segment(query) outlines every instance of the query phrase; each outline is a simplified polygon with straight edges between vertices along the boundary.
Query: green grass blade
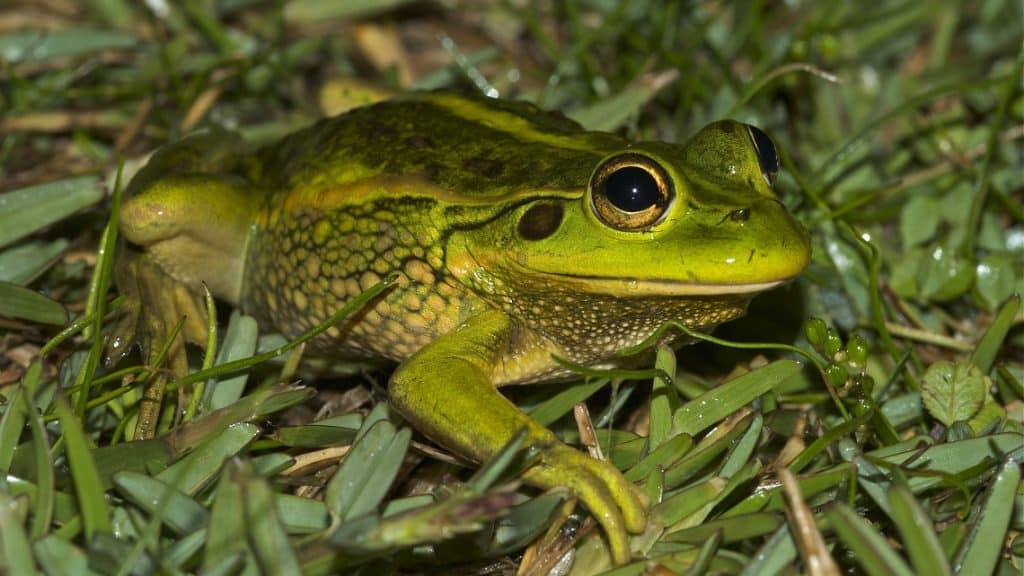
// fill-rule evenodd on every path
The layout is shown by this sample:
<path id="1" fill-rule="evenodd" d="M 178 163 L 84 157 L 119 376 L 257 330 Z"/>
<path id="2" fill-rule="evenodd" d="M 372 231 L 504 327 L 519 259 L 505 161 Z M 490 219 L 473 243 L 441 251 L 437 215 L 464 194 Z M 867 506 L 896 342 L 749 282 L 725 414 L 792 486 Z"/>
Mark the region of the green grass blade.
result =
<path id="1" fill-rule="evenodd" d="M 797 550 L 789 531 L 788 527 L 782 527 L 776 531 L 751 559 L 745 566 L 739 576 L 755 576 L 765 574 L 778 574 L 797 557 Z"/>
<path id="2" fill-rule="evenodd" d="M 217 485 L 216 492 L 211 508 L 210 517 L 207 529 L 209 537 L 206 544 L 202 561 L 202 572 L 204 573 L 226 562 L 234 563 L 239 555 L 245 556 L 251 554 L 246 537 L 246 528 L 243 483 L 248 471 L 248 465 L 239 461 L 231 461 L 226 465 Z"/>
<path id="3" fill-rule="evenodd" d="M 160 480 L 189 495 L 195 495 L 217 476 L 224 462 L 235 456 L 257 437 L 260 431 L 257 426 L 247 423 L 239 423 L 229 427 L 223 432 L 209 439 L 176 463 L 156 475 L 156 479 Z"/>
<path id="4" fill-rule="evenodd" d="M 123 496 L 143 510 L 153 515 L 178 534 L 188 534 L 208 525 L 209 513 L 204 507 L 194 500 L 166 483 L 146 475 L 128 471 L 124 471 L 113 475 L 114 485 Z"/>
<path id="5" fill-rule="evenodd" d="M 81 513 L 86 538 L 91 539 L 99 533 L 109 533 L 111 529 L 111 511 L 107 503 L 102 482 L 87 439 L 84 434 L 79 420 L 72 411 L 63 397 L 57 397 L 56 402 L 56 414 L 60 422 L 65 446 L 65 453 L 70 464 L 72 481 L 77 498 L 78 507 Z"/>
<path id="6" fill-rule="evenodd" d="M 975 349 L 971 357 L 971 361 L 986 374 L 990 372 L 1004 340 L 1007 334 L 1014 324 L 1021 302 L 1021 294 L 1015 294 L 1008 299 L 1000 309 L 995 319 L 989 327 Z"/>
<path id="7" fill-rule="evenodd" d="M 35 476 L 37 488 L 33 509 L 33 518 L 30 534 L 34 541 L 42 537 L 49 531 L 55 509 L 55 479 L 54 468 L 50 455 L 50 446 L 41 413 L 32 405 L 29 394 L 25 393 L 21 395 L 22 403 L 20 407 L 10 407 L 12 411 L 24 410 L 28 415 L 28 425 L 31 435 L 31 442 L 36 465 Z M 37 387 L 34 382 L 39 376 L 40 363 L 34 362 L 25 378 L 26 383 L 23 392 L 33 390 Z"/>
<path id="8" fill-rule="evenodd" d="M 83 208 L 98 202 L 104 196 L 100 181 L 96 177 L 89 176 L 65 179 L 0 194 L 0 248 L 44 227 L 59 221 Z M 3 53 L 4 37 L 0 37 L 0 53 Z"/>
<path id="9" fill-rule="evenodd" d="M 53 576 L 57 575 L 64 576 L 94 576 L 95 572 L 89 571 L 88 555 L 82 550 L 74 546 L 66 539 L 56 535 L 51 535 L 35 542 L 33 548 L 36 558 L 46 574 Z"/>
<path id="10" fill-rule="evenodd" d="M 1008 459 L 1003 465 L 991 487 L 975 523 L 970 530 L 955 563 L 955 573 L 967 576 L 978 574 L 991 574 L 1000 558 L 1013 508 L 1012 503 L 1021 479 L 1020 462 Z"/>
<path id="11" fill-rule="evenodd" d="M 899 532 L 915 573 L 939 576 L 951 575 L 952 571 L 939 541 L 934 531 L 933 524 L 907 487 L 903 485 L 898 485 L 889 491 L 890 515 Z"/>
<path id="12" fill-rule="evenodd" d="M 339 520 L 349 520 L 374 509 L 388 492 L 403 460 L 411 437 L 411 432 L 408 428 L 398 431 L 388 420 L 379 420 L 372 424 L 362 437 L 358 439 L 327 486 L 325 502 L 333 517 Z"/>
<path id="13" fill-rule="evenodd" d="M 832 528 L 847 547 L 853 552 L 855 560 L 869 576 L 915 576 L 911 570 L 895 552 L 882 535 L 855 512 L 843 503 L 837 503 L 825 513 Z"/>
<path id="14" fill-rule="evenodd" d="M 679 400 L 676 388 L 672 385 L 676 377 L 676 359 L 675 352 L 667 346 L 659 346 L 657 350 L 655 367 L 666 374 L 668 379 L 657 377 L 653 379 L 650 404 L 650 422 L 648 438 L 648 451 L 654 451 L 671 436 L 672 415 L 679 406 Z"/>
<path id="15" fill-rule="evenodd" d="M 61 304 L 33 290 L 7 282 L 0 282 L 0 316 L 6 316 L 43 324 L 57 325 L 64 324 L 67 320 L 67 313 Z"/>
<path id="16" fill-rule="evenodd" d="M 8 574 L 22 574 L 31 575 L 39 573 L 36 568 L 28 538 L 14 502 L 10 495 L 4 492 L 0 492 L 0 572 Z"/>
<path id="17" fill-rule="evenodd" d="M 802 369 L 801 365 L 790 360 L 780 360 L 741 376 L 711 390 L 682 406 L 673 416 L 674 431 L 687 433 L 693 435 L 713 425 L 796 374 Z"/>
<path id="18" fill-rule="evenodd" d="M 69 243 L 66 239 L 61 238 L 48 242 L 28 242 L 0 253 L 0 281 L 21 285 L 25 285 L 44 271 L 68 247 Z"/>
<path id="19" fill-rule="evenodd" d="M 291 543 L 278 517 L 274 503 L 273 494 L 265 479 L 249 475 L 244 481 L 244 498 L 247 532 L 255 556 L 264 573 L 285 576 L 300 576 L 302 572 Z"/>
<path id="20" fill-rule="evenodd" d="M 256 320 L 249 316 L 238 314 L 233 314 L 225 334 L 223 343 L 217 358 L 216 365 L 222 364 L 250 357 L 255 353 L 258 335 Z M 248 376 L 245 372 L 234 376 L 218 379 L 206 385 L 204 403 L 204 411 L 210 411 L 222 408 L 235 402 L 242 396 Z"/>

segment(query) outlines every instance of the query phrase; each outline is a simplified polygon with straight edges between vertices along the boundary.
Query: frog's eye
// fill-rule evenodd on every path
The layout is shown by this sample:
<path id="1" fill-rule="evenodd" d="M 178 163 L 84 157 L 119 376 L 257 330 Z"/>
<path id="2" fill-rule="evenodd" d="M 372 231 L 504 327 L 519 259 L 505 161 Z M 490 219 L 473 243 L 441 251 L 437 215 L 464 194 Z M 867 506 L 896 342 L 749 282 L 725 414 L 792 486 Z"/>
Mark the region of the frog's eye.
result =
<path id="1" fill-rule="evenodd" d="M 779 160 L 777 151 L 770 137 L 761 130 L 756 127 L 751 125 L 747 125 L 747 129 L 756 152 L 762 173 L 769 187 L 773 185 L 775 177 L 779 170 Z"/>
<path id="2" fill-rule="evenodd" d="M 651 158 L 637 154 L 623 154 L 609 159 L 598 167 L 591 179 L 590 192 L 592 208 L 599 219 L 614 228 L 626 231 L 636 231 L 649 229 L 663 218 L 674 196 L 671 180 L 665 170 Z"/>

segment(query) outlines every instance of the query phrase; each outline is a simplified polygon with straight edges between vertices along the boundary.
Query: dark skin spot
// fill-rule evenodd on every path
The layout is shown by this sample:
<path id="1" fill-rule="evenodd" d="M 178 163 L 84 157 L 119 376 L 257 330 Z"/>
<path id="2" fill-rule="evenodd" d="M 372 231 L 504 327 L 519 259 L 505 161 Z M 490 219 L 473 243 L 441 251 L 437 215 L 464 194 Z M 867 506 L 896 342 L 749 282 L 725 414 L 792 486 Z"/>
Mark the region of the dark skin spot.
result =
<path id="1" fill-rule="evenodd" d="M 560 204 L 540 203 L 528 209 L 521 217 L 518 224 L 518 232 L 521 237 L 527 240 L 540 240 L 548 237 L 556 231 L 562 221 L 564 214 L 563 208 Z"/>
<path id="2" fill-rule="evenodd" d="M 502 175 L 504 168 L 504 163 L 499 160 L 485 156 L 479 155 L 463 159 L 463 168 L 467 171 L 482 175 L 487 178 L 496 178 Z"/>
<path id="3" fill-rule="evenodd" d="M 429 148 L 433 146 L 432 141 L 428 137 L 420 135 L 405 138 L 405 143 L 409 148 L 418 149 Z"/>

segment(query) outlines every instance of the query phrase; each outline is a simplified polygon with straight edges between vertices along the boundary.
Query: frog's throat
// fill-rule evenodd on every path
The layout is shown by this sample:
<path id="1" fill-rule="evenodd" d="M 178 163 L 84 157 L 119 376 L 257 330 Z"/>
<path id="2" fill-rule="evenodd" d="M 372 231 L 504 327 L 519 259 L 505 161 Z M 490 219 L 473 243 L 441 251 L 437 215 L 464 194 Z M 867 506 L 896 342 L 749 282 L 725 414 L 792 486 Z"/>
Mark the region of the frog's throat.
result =
<path id="1" fill-rule="evenodd" d="M 735 283 L 731 284 L 711 283 L 695 283 L 676 280 L 623 278 L 572 275 L 540 271 L 513 264 L 514 272 L 521 277 L 532 277 L 536 285 L 548 285 L 559 286 L 583 293 L 604 294 L 625 297 L 663 296 L 667 297 L 710 296 L 741 294 L 755 294 L 775 288 L 787 282 L 790 278 L 753 283 Z"/>

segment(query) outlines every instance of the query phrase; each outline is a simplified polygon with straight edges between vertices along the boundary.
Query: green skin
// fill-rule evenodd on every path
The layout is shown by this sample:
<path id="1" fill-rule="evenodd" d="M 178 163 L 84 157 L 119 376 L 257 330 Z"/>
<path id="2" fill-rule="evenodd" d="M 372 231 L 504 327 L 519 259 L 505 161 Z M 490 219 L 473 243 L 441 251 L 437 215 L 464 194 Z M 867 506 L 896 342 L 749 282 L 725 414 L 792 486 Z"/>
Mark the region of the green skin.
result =
<path id="1" fill-rule="evenodd" d="M 632 143 L 612 134 L 587 132 L 573 122 L 530 105 L 444 94 L 413 94 L 356 110 L 295 133 L 276 144 L 249 154 L 236 136 L 219 131 L 192 136 L 161 150 L 133 181 L 121 212 L 121 233 L 135 246 L 120 264 L 119 284 L 129 297 L 132 322 L 144 343 L 157 341 L 183 313 L 187 338 L 205 341 L 202 282 L 218 297 L 257 317 L 263 326 L 293 337 L 317 325 L 349 299 L 391 273 L 399 273 L 397 285 L 364 310 L 310 342 L 311 351 L 321 356 L 394 360 L 399 365 L 388 386 L 391 403 L 421 432 L 466 458 L 485 462 L 523 428 L 542 457 L 525 475 L 526 482 L 542 488 L 568 486 L 604 527 L 615 563 L 630 560 L 628 535 L 645 529 L 645 498 L 611 465 L 569 447 L 517 409 L 496 387 L 565 378 L 554 356 L 593 366 L 615 366 L 615 351 L 642 341 L 664 322 L 675 319 L 702 330 L 741 315 L 753 295 L 799 275 L 809 260 L 808 236 L 773 195 L 745 125 L 729 121 L 711 124 L 683 145 Z M 611 226 L 596 208 L 591 180 L 598 165 L 624 153 L 637 154 L 659 164 L 675 193 L 658 221 L 632 229 Z"/>

